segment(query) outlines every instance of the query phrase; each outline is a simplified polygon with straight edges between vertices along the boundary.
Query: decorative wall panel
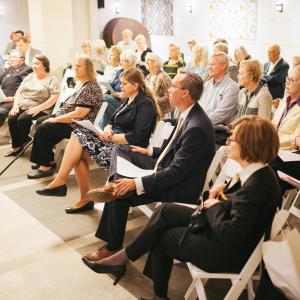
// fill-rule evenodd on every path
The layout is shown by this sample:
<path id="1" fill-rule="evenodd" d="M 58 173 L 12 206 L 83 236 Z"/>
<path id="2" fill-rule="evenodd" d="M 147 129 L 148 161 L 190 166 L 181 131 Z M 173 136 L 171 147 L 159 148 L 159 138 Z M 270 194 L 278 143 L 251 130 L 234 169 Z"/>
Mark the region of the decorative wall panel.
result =
<path id="1" fill-rule="evenodd" d="M 223 38 L 247 40 L 256 40 L 256 16 L 257 8 L 256 10 L 257 0 L 209 0 L 209 38 Z"/>
<path id="2" fill-rule="evenodd" d="M 147 28 L 150 34 L 159 35 L 173 35 L 173 0 L 142 0 L 141 3 L 142 17 L 142 21 L 143 25 Z"/>

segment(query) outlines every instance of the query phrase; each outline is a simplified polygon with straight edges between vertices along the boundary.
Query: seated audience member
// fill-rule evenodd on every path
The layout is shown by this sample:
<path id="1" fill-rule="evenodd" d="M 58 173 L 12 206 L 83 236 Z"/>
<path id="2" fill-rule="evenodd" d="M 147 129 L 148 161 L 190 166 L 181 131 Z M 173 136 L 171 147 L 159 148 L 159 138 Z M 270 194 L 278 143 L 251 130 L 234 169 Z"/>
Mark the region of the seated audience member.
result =
<path id="1" fill-rule="evenodd" d="M 32 125 L 32 121 L 37 119 L 42 116 L 48 115 L 58 99 L 59 89 L 59 84 L 57 78 L 54 76 L 50 76 L 50 63 L 47 57 L 43 55 L 36 55 L 32 62 L 32 68 L 33 72 L 24 78 L 15 95 L 14 99 L 13 106 L 9 113 L 8 123 L 10 134 L 12 141 L 12 150 L 8 152 L 5 156 L 17 156 L 22 150 L 29 138 L 28 135 Z"/>
<path id="2" fill-rule="evenodd" d="M 252 58 L 251 57 L 248 53 L 245 47 L 243 46 L 238 46 L 234 51 L 234 63 L 239 69 L 240 63 L 240 62 L 244 60 L 248 60 Z"/>
<path id="3" fill-rule="evenodd" d="M 251 59 L 249 60 L 244 60 L 240 62 L 239 75 L 238 74 L 239 84 L 244 87 L 239 92 L 238 108 L 236 116 L 237 118 L 246 115 L 256 115 L 270 119 L 271 117 L 272 101 L 272 97 L 268 89 L 268 87 L 259 83 L 260 79 L 262 75 L 262 66 L 258 60 Z"/>
<path id="4" fill-rule="evenodd" d="M 116 76 L 117 72 L 121 69 L 120 62 L 120 56 L 121 52 L 119 48 L 116 46 L 112 46 L 108 51 L 107 59 L 108 63 L 104 70 L 104 74 L 98 78 L 101 79 L 99 80 L 106 82 L 112 82 Z"/>
<path id="5" fill-rule="evenodd" d="M 12 51 L 12 50 L 16 49 L 16 46 L 17 36 L 16 32 L 11 32 L 10 36 L 10 40 L 11 40 L 7 45 L 4 52 L 4 55 L 10 55 Z"/>
<path id="6" fill-rule="evenodd" d="M 279 45 L 272 45 L 268 50 L 268 54 L 269 62 L 264 64 L 264 75 L 261 80 L 262 84 L 267 84 L 270 92 L 273 98 L 274 99 L 283 98 L 284 94 L 286 76 L 288 75 L 289 66 L 287 62 L 282 58 L 280 56 L 281 49 L 280 49 Z"/>
<path id="7" fill-rule="evenodd" d="M 146 57 L 146 63 L 147 69 L 149 73 L 146 78 L 146 84 L 148 88 L 152 91 L 155 97 L 162 119 L 164 115 L 174 110 L 170 103 L 169 97 L 169 93 L 168 91 L 171 85 L 171 80 L 167 73 L 164 72 L 162 66 L 162 62 L 160 58 L 157 54 L 152 53 L 148 53 Z"/>
<path id="8" fill-rule="evenodd" d="M 215 40 L 213 44 L 214 46 L 219 43 L 223 43 L 227 45 L 228 47 L 228 43 L 226 39 L 224 38 L 219 38 Z"/>
<path id="9" fill-rule="evenodd" d="M 137 58 L 137 66 L 141 69 L 145 76 L 148 74 L 146 67 L 146 66 L 145 60 L 147 52 L 148 53 L 153 51 L 151 49 L 147 47 L 147 42 L 145 36 L 141 34 L 140 34 L 136 36 L 135 41 L 137 48 L 137 50 L 135 51 Z"/>
<path id="10" fill-rule="evenodd" d="M 237 79 L 238 73 L 238 67 L 233 63 L 229 60 L 228 72 L 231 79 L 235 81 L 236 82 L 238 82 L 238 77 Z M 214 45 L 214 49 L 213 51 L 214 53 L 219 52 L 223 52 L 227 54 L 228 56 L 228 45 L 225 43 L 221 43 L 221 42 Z"/>
<path id="11" fill-rule="evenodd" d="M 89 40 L 83 40 L 80 46 L 81 51 L 80 54 L 81 56 L 82 54 L 87 56 L 91 58 L 92 58 L 93 52 L 93 46 L 91 41 Z"/>
<path id="12" fill-rule="evenodd" d="M 114 79 L 111 84 L 112 88 L 115 92 L 110 94 L 111 93 L 106 93 L 104 99 L 108 104 L 99 127 L 103 130 L 111 119 L 112 116 L 118 108 L 122 105 L 122 101 L 121 101 L 124 97 L 124 95 L 122 91 L 121 92 L 121 87 L 120 76 L 123 71 L 130 68 L 135 67 L 136 63 L 136 57 L 134 53 L 129 50 L 124 52 L 120 54 L 121 64 L 122 68 L 116 72 L 116 75 Z"/>
<path id="13" fill-rule="evenodd" d="M 223 273 L 240 272 L 262 237 L 270 227 L 281 198 L 278 183 L 274 173 L 268 164 L 276 155 L 278 150 L 278 137 L 275 129 L 270 122 L 262 118 L 253 116 L 239 119 L 235 122 L 232 135 L 228 140 L 229 157 L 239 163 L 242 168 L 238 175 L 240 179 L 235 181 L 227 188 L 223 185 L 210 190 L 209 198 L 204 202 L 202 216 L 203 226 L 197 229 L 190 226 L 194 209 L 176 204 L 166 203 L 158 207 L 148 222 L 131 243 L 114 255 L 95 262 L 89 261 L 87 257 L 82 258 L 83 262 L 95 272 L 115 275 L 115 284 L 126 273 L 126 264 L 130 261 L 134 261 L 149 252 L 148 258 L 144 270 L 144 274 L 152 279 L 154 286 L 154 296 L 150 299 L 168 299 L 168 286 L 174 259 L 184 262 L 190 262 L 206 272 L 219 272 Z"/>
<path id="14" fill-rule="evenodd" d="M 272 121 L 277 129 L 279 137 L 280 143 L 280 149 L 285 150 L 289 150 L 291 151 L 297 149 L 299 146 L 299 139 L 294 138 L 299 135 L 300 113 L 300 66 L 296 66 L 290 73 L 286 81 L 286 97 L 280 101 L 279 106 L 276 110 Z M 289 175 L 300 179 L 300 161 L 286 162 L 282 161 L 281 157 L 277 157 L 276 160 L 271 163 L 272 168 L 275 170 L 280 170 Z M 281 181 L 281 185 L 283 192 L 287 189 L 287 185 Z"/>
<path id="15" fill-rule="evenodd" d="M 35 56 L 41 54 L 41 51 L 37 49 L 32 48 L 30 45 L 30 41 L 27 41 L 26 38 L 19 38 L 17 41 L 16 45 L 16 49 L 20 52 L 24 54 L 25 58 L 25 63 L 30 66 L 31 66 L 33 60 Z"/>
<path id="16" fill-rule="evenodd" d="M 164 71 L 173 79 L 177 73 L 178 69 L 184 66 L 185 66 L 185 64 L 182 58 L 179 45 L 171 44 L 169 46 L 169 60 L 164 63 L 163 66 Z"/>
<path id="17" fill-rule="evenodd" d="M 133 34 L 132 30 L 128 29 L 126 29 L 122 31 L 122 40 L 117 43 L 117 47 L 119 47 L 122 53 L 129 50 L 133 52 L 135 52 L 136 48 L 136 45 L 134 41 L 133 40 Z"/>
<path id="18" fill-rule="evenodd" d="M 62 140 L 66 138 L 70 138 L 71 132 L 77 127 L 83 128 L 72 121 L 75 120 L 88 120 L 93 123 L 102 104 L 103 100 L 101 89 L 97 83 L 96 78 L 96 74 L 92 60 L 86 55 L 76 56 L 74 65 L 75 77 L 78 80 L 80 84 L 76 92 L 66 100 L 58 111 L 53 115 L 41 118 L 37 121 L 37 127 L 35 132 L 33 145 L 30 160 L 33 164 L 32 169 L 36 170 L 27 174 L 28 179 L 36 179 L 53 175 L 55 165 L 53 147 Z"/>
<path id="19" fill-rule="evenodd" d="M 109 182 L 105 187 L 88 192 L 88 199 L 95 199 L 99 201 L 106 202 L 96 234 L 97 237 L 107 242 L 105 246 L 95 252 L 86 255 L 87 259 L 96 261 L 113 254 L 122 247 L 129 207 L 154 202 L 179 202 L 195 204 L 198 200 L 200 191 L 202 190 L 207 171 L 214 154 L 214 134 L 211 122 L 197 102 L 202 92 L 203 86 L 201 78 L 197 74 L 187 73 L 177 73 L 169 90 L 171 104 L 178 108 L 181 112 L 176 128 L 172 135 L 162 148 L 147 148 L 120 146 L 114 148 L 112 155 L 109 180 L 117 180 L 113 182 Z M 155 169 L 155 174 L 134 179 L 121 178 L 117 172 L 117 156 L 121 156 L 144 169 Z"/>
<path id="20" fill-rule="evenodd" d="M 20 30 L 18 30 L 14 33 L 16 33 L 16 40 L 18 40 L 20 38 L 24 38 L 25 34 L 24 35 L 24 31 Z"/>
<path id="21" fill-rule="evenodd" d="M 112 46 L 108 51 L 107 56 L 107 60 L 108 64 L 105 68 L 104 70 L 104 74 L 100 76 L 98 74 L 97 78 L 99 78 L 99 80 L 106 82 L 112 82 L 115 78 L 118 71 L 122 68 L 120 64 L 120 60 L 121 50 L 116 46 Z"/>
<path id="22" fill-rule="evenodd" d="M 191 63 L 187 64 L 187 65 L 184 69 L 185 71 L 190 72 L 197 74 L 201 77 L 203 81 L 205 81 L 209 78 L 208 71 L 208 52 L 207 48 L 199 45 L 195 45 L 192 50 L 192 59 Z"/>
<path id="23" fill-rule="evenodd" d="M 108 65 L 108 51 L 104 40 L 100 39 L 97 39 L 94 44 L 94 48 L 95 52 L 92 57 L 94 65 L 95 65 L 96 72 L 100 74 L 104 74 L 104 71 L 105 69 Z"/>
<path id="24" fill-rule="evenodd" d="M 116 112 L 112 118 L 112 121 L 105 128 L 104 132 L 97 134 L 79 129 L 74 131 L 68 144 L 66 150 L 61 167 L 55 179 L 45 189 L 37 191 L 38 194 L 51 196 L 66 195 L 66 181 L 69 173 L 74 168 L 80 191 L 80 199 L 75 203 L 73 207 L 66 208 L 66 213 L 76 213 L 93 209 L 94 203 L 87 200 L 86 195 L 89 189 L 89 169 L 87 161 L 90 156 L 97 164 L 106 169 L 110 167 L 111 151 L 116 144 L 125 144 L 138 145 L 144 147 L 148 145 L 150 136 L 155 126 L 157 113 L 154 100 L 150 91 L 146 88 L 142 72 L 135 68 L 131 68 L 124 71 L 121 76 L 121 83 L 125 98 L 123 104 Z"/>
<path id="25" fill-rule="evenodd" d="M 299 65 L 300 65 L 300 56 L 294 56 L 292 61 L 293 67 L 294 68 Z"/>
<path id="26" fill-rule="evenodd" d="M 12 108 L 15 94 L 22 81 L 28 74 L 32 72 L 31 68 L 25 64 L 25 58 L 23 54 L 17 51 L 13 50 L 10 55 L 9 62 L 10 67 L 6 69 L 4 73 L 0 77 L 0 86 L 2 90 L 6 97 L 2 101 L 0 104 L 0 127 L 3 124 L 11 109 Z"/>
<path id="27" fill-rule="evenodd" d="M 212 78 L 204 84 L 204 90 L 199 102 L 199 103 L 208 115 L 212 122 L 214 126 L 219 125 L 229 125 L 234 118 L 237 109 L 239 88 L 237 83 L 236 83 L 229 77 L 228 70 L 229 60 L 227 54 L 223 52 L 218 52 L 213 54 L 210 58 L 209 67 L 209 74 Z"/>
<path id="28" fill-rule="evenodd" d="M 192 55 L 193 57 L 192 52 L 193 48 L 197 43 L 198 42 L 194 39 L 191 39 L 187 41 L 187 45 L 189 50 L 188 56 L 187 54 L 186 59 L 187 64 L 191 64 L 192 62 Z"/>

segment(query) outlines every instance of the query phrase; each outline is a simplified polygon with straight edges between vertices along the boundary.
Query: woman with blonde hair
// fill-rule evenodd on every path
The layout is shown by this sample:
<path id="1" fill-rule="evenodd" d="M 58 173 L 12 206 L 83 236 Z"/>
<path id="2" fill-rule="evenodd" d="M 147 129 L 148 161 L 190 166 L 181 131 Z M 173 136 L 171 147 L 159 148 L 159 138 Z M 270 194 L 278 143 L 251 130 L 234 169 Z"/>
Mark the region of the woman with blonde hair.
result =
<path id="1" fill-rule="evenodd" d="M 246 115 L 257 115 L 269 119 L 271 118 L 272 98 L 267 86 L 259 83 L 261 77 L 263 73 L 262 66 L 259 61 L 254 59 L 244 60 L 240 62 L 239 74 L 238 76 L 239 84 L 244 87 L 239 92 L 238 106 L 238 110 L 236 116 L 237 118 Z"/>
<path id="2" fill-rule="evenodd" d="M 193 47 L 192 52 L 192 62 L 187 65 L 184 69 L 185 71 L 197 74 L 201 77 L 203 81 L 207 80 L 209 76 L 208 73 L 208 51 L 206 47 L 202 46 L 201 46 L 197 44 Z"/>
<path id="3" fill-rule="evenodd" d="M 244 46 L 241 46 L 237 47 L 234 51 L 234 63 L 239 67 L 241 61 L 246 60 L 252 59 L 251 58 L 251 57 L 248 53 L 245 47 Z"/>
<path id="4" fill-rule="evenodd" d="M 169 46 L 169 60 L 164 63 L 163 66 L 164 71 L 173 79 L 176 76 L 178 69 L 185 66 L 185 63 L 182 57 L 182 55 L 180 51 L 180 46 L 172 43 Z"/>
<path id="5" fill-rule="evenodd" d="M 74 167 L 77 181 L 80 189 L 80 198 L 73 206 L 65 209 L 66 213 L 76 213 L 93 209 L 95 202 L 90 202 L 86 199 L 86 195 L 89 190 L 89 172 L 88 161 L 90 156 L 101 168 L 108 169 L 110 165 L 111 153 L 112 149 L 118 144 L 129 144 L 143 147 L 147 147 L 150 136 L 156 124 L 157 112 L 155 103 L 151 91 L 146 87 L 142 72 L 135 68 L 129 68 L 122 73 L 120 78 L 122 91 L 126 97 L 121 105 L 113 115 L 109 124 L 100 133 L 96 134 L 90 131 L 84 131 L 80 129 L 76 129 L 72 134 L 66 149 L 60 169 L 55 179 L 44 189 L 37 191 L 37 194 L 51 196 L 65 196 L 67 192 L 66 181 L 70 172 Z"/>
<path id="6" fill-rule="evenodd" d="M 168 90 L 171 85 L 171 80 L 167 73 L 163 71 L 161 58 L 157 54 L 153 53 L 148 53 L 146 56 L 146 63 L 147 69 L 149 73 L 145 79 L 147 87 L 153 92 L 156 101 L 162 117 L 166 114 L 174 110 L 170 103 Z"/>

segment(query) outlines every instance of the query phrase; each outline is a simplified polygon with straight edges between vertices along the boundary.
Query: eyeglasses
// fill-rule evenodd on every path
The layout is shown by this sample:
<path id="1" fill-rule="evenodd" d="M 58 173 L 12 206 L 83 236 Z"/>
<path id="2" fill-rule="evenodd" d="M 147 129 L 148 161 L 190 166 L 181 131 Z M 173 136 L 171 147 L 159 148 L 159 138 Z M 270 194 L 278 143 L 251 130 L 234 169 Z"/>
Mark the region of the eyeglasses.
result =
<path id="1" fill-rule="evenodd" d="M 171 84 L 170 88 L 173 89 L 177 88 L 178 89 L 184 90 L 184 89 L 180 87 L 175 85 L 176 84 Z"/>
<path id="2" fill-rule="evenodd" d="M 288 76 L 286 78 L 286 82 L 288 83 L 292 83 L 292 84 L 296 82 L 297 80 L 298 82 L 298 80 Z"/>

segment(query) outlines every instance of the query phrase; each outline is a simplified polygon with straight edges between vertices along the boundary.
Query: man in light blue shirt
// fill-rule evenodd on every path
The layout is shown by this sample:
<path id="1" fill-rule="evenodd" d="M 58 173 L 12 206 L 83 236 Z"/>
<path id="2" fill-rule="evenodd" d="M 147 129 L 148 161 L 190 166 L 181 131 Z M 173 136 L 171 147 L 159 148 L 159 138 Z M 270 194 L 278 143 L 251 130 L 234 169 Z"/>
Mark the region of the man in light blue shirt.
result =
<path id="1" fill-rule="evenodd" d="M 217 52 L 211 56 L 209 64 L 209 73 L 212 78 L 205 83 L 203 93 L 199 101 L 199 103 L 205 111 L 211 120 L 214 126 L 222 124 L 225 125 L 229 125 L 232 121 L 236 113 L 238 101 L 239 87 L 237 83 L 236 83 L 229 77 L 228 72 L 229 60 L 227 54 L 221 52 Z"/>

